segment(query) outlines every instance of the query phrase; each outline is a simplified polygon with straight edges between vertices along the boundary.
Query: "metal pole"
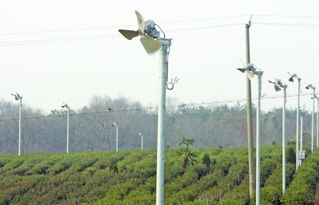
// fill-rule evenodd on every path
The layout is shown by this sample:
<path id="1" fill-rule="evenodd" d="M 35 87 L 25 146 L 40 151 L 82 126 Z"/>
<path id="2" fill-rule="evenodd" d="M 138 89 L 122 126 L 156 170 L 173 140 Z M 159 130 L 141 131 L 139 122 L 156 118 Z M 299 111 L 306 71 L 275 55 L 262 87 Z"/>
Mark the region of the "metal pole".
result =
<path id="1" fill-rule="evenodd" d="M 141 135 L 141 150 L 145 149 L 144 148 L 143 135 Z"/>
<path id="2" fill-rule="evenodd" d="M 168 55 L 169 55 L 168 51 L 171 41 L 172 40 L 167 39 L 163 39 L 163 44 L 161 48 L 161 55 L 162 61 L 161 59 L 160 82 L 160 91 L 158 109 L 158 117 L 157 140 L 157 162 L 156 185 L 156 205 L 163 205 L 164 203 L 164 169 L 165 151 L 165 147 L 164 124 L 165 113 L 166 91 L 167 82 L 168 68 Z"/>
<path id="3" fill-rule="evenodd" d="M 66 151 L 67 155 L 69 152 L 69 122 L 70 108 L 67 108 L 67 134 L 66 139 L 67 137 Z"/>
<path id="4" fill-rule="evenodd" d="M 303 149 L 303 118 L 301 115 L 300 119 L 301 123 L 300 136 L 301 140 L 300 138 L 300 151 L 304 150 Z"/>
<path id="5" fill-rule="evenodd" d="M 313 102 L 312 115 L 312 121 L 311 136 L 311 150 L 313 153 L 314 149 L 314 118 L 315 102 L 315 88 L 313 88 L 313 100 L 312 98 Z"/>
<path id="6" fill-rule="evenodd" d="M 251 87 L 251 82 L 249 78 L 247 77 L 246 81 L 247 103 L 247 108 L 246 112 L 247 118 L 247 135 L 248 153 L 249 173 L 249 186 L 250 196 L 252 197 L 255 190 L 254 191 L 255 185 L 255 174 L 254 153 L 253 131 L 252 124 L 252 108 Z M 251 25 L 250 23 L 246 25 L 246 64 L 248 65 L 250 62 L 250 38 L 249 29 Z"/>
<path id="7" fill-rule="evenodd" d="M 256 121 L 256 205 L 259 205 L 260 203 L 260 111 L 261 93 L 261 84 L 262 72 L 259 73 L 261 74 L 257 74 L 258 80 L 258 100 L 257 104 Z"/>
<path id="8" fill-rule="evenodd" d="M 18 127 L 19 125 L 18 130 L 19 130 L 18 133 L 18 156 L 22 155 L 21 154 L 21 120 L 22 104 L 22 99 L 20 96 L 19 103 L 19 123 Z"/>
<path id="9" fill-rule="evenodd" d="M 300 84 L 301 78 L 298 78 L 298 96 L 297 109 L 296 130 L 296 169 L 297 171 L 300 162 L 298 154 L 299 136 L 299 129 L 300 131 L 299 127 L 300 123 L 299 121 L 300 117 L 299 118 L 300 106 L 300 86 L 301 86 Z"/>
<path id="10" fill-rule="evenodd" d="M 116 139 L 116 152 L 117 152 L 119 147 L 118 134 L 118 124 L 115 125 Z"/>
<path id="11" fill-rule="evenodd" d="M 283 90 L 284 94 L 284 98 L 282 118 L 282 188 L 284 194 L 286 187 L 286 158 L 285 149 L 286 139 L 285 135 L 286 119 L 286 87 L 284 87 Z"/>
<path id="12" fill-rule="evenodd" d="M 317 102 L 317 115 L 316 119 L 317 117 L 316 124 L 316 129 L 317 127 L 316 132 L 316 144 L 318 149 L 319 145 L 319 98 L 317 97 L 316 96 Z"/>

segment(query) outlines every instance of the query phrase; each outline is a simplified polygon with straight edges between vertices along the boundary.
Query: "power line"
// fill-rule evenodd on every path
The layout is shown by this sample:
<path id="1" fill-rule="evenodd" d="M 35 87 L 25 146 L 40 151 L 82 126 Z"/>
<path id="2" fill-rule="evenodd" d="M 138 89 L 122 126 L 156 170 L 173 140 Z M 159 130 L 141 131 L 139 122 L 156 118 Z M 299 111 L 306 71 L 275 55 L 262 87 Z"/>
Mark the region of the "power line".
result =
<path id="1" fill-rule="evenodd" d="M 17 35 L 34 34 L 53 33 L 66 32 L 83 31 L 98 30 L 115 29 L 116 29 L 123 26 L 124 27 L 128 27 L 133 26 L 135 25 L 121 25 L 119 26 L 109 26 L 91 27 L 73 28 L 59 29 L 45 30 L 35 31 L 19 32 L 1 33 L 0 32 L 0 36 L 10 36 Z"/>
<path id="2" fill-rule="evenodd" d="M 106 34 L 104 35 L 88 36 L 70 37 L 60 38 L 42 39 L 33 40 L 19 41 L 0 42 L 0 47 L 15 46 L 32 45 L 37 44 L 56 43 L 71 42 L 75 41 L 92 40 L 105 39 L 109 39 L 118 38 L 119 36 L 115 34 Z"/>
<path id="3" fill-rule="evenodd" d="M 275 15 L 269 14 L 271 15 L 263 14 L 257 14 L 253 16 L 259 17 L 257 16 L 262 17 L 272 17 L 287 18 L 319 18 L 319 16 L 314 16 L 308 15 L 310 16 L 304 15 L 299 15 L 301 16 L 295 15 L 296 16 L 292 15 Z"/>
<path id="4" fill-rule="evenodd" d="M 182 28 L 176 29 L 166 30 L 169 32 L 174 32 L 187 31 L 200 30 L 204 30 L 216 28 L 232 27 L 235 26 L 244 25 L 244 23 L 235 23 L 231 24 L 227 24 L 215 25 L 208 26 L 196 27 Z"/>
<path id="5" fill-rule="evenodd" d="M 117 29 L 121 27 L 128 27 L 135 26 L 134 24 L 130 24 L 131 25 L 106 26 L 86 27 L 72 28 L 52 29 L 36 31 L 16 32 L 0 33 L 0 36 L 10 36 L 17 35 L 34 34 L 53 33 L 66 32 L 83 31 L 98 30 Z M 208 18 L 196 18 L 183 20 L 163 21 L 159 23 L 167 24 L 184 23 L 197 22 L 210 21 L 221 20 L 239 18 L 248 17 L 252 15 L 244 14 L 243 15 L 225 16 L 214 17 Z M 289 18 L 319 18 L 319 16 L 303 16 L 283 15 L 277 15 L 258 14 L 252 16 L 259 17 L 270 17 Z"/>
<path id="6" fill-rule="evenodd" d="M 116 109 L 108 108 L 106 109 L 87 112 L 70 113 L 72 114 L 69 114 L 73 116 L 76 115 L 85 115 L 94 114 L 111 113 L 126 112 L 147 111 L 155 110 L 157 108 L 155 107 L 150 106 L 148 107 L 135 108 L 127 109 Z M 180 106 L 184 106 L 188 107 L 193 106 L 206 106 L 219 104 L 234 103 L 246 102 L 248 100 L 245 98 L 239 98 L 237 99 L 219 100 L 207 102 L 197 103 L 184 103 L 176 105 L 171 106 L 167 106 L 167 108 L 179 108 Z M 46 119 L 56 117 L 65 117 L 65 113 L 61 114 L 63 113 L 59 114 L 52 114 L 44 116 L 45 115 L 38 116 L 34 116 L 24 117 L 20 118 L 26 120 L 29 119 L 41 119 L 39 118 Z M 284 98 L 283 97 L 282 95 L 278 96 L 264 96 L 260 97 L 264 100 Z M 4 119 L 0 119 L 0 122 L 7 121 L 18 120 L 18 118 L 2 118 Z M 295 94 L 293 95 L 287 95 L 287 98 L 297 97 L 299 95 Z M 312 94 L 301 94 L 300 97 L 307 96 L 312 96 Z M 253 98 L 252 100 L 257 100 L 257 98 Z"/>
<path id="7" fill-rule="evenodd" d="M 287 23 L 280 23 L 264 22 L 256 22 L 252 23 L 255 25 L 259 25 L 274 26 L 283 26 L 298 27 L 305 27 L 318 28 L 319 26 L 319 24 L 303 24 Z"/>
<path id="8" fill-rule="evenodd" d="M 44 44 L 63 43 L 67 42 L 84 41 L 91 40 L 110 39 L 119 38 L 120 36 L 114 33 L 115 34 L 105 34 L 90 36 L 77 36 L 60 38 L 42 39 L 29 40 L 21 41 L 16 41 L 0 42 L 0 47 L 21 46 L 33 45 L 40 44 Z M 172 33 L 177 32 L 185 31 L 204 30 L 218 28 L 232 27 L 235 26 L 244 25 L 244 23 L 232 23 L 230 24 L 222 24 L 212 25 L 197 27 L 190 27 L 174 29 L 168 29 L 167 31 Z M 272 26 L 281 26 L 300 27 L 304 27 L 319 28 L 319 24 L 305 24 L 285 23 L 263 22 L 254 22 L 253 24 L 257 25 Z"/>
<path id="9" fill-rule="evenodd" d="M 121 36 L 117 34 L 102 34 L 104 35 L 88 36 L 70 37 L 62 38 L 42 39 L 30 40 L 22 41 L 18 41 L 0 42 L 0 47 L 21 46 L 31 45 L 40 44 L 45 44 L 60 43 L 78 41 L 94 40 L 105 39 L 111 39 L 118 38 Z M 236 23 L 234 24 L 227 24 L 213 25 L 201 27 L 193 27 L 185 28 L 173 29 L 167 31 L 169 32 L 177 32 L 184 31 L 201 30 L 206 29 L 221 28 L 234 26 L 243 25 L 243 23 Z"/>
<path id="10" fill-rule="evenodd" d="M 195 22 L 202 21 L 210 21 L 226 19 L 240 18 L 244 17 L 248 17 L 251 15 L 237 15 L 235 16 L 224 16 L 208 18 L 199 18 L 182 20 L 168 21 L 159 22 L 162 23 L 166 24 L 183 23 Z"/>
<path id="11" fill-rule="evenodd" d="M 132 25 L 128 25 L 108 26 L 104 26 L 88 27 L 72 28 L 56 29 L 52 29 L 36 31 L 17 32 L 1 33 L 0 32 L 0 36 L 10 36 L 19 35 L 34 34 L 53 33 L 67 32 L 82 31 L 98 30 L 117 29 L 123 27 L 128 27 L 137 26 L 134 24 L 130 24 Z M 159 23 L 168 24 L 183 23 L 196 22 L 205 21 L 209 21 L 238 18 L 250 16 L 248 15 L 237 15 L 235 16 L 224 16 L 208 18 L 198 18 L 183 20 L 163 21 Z"/>

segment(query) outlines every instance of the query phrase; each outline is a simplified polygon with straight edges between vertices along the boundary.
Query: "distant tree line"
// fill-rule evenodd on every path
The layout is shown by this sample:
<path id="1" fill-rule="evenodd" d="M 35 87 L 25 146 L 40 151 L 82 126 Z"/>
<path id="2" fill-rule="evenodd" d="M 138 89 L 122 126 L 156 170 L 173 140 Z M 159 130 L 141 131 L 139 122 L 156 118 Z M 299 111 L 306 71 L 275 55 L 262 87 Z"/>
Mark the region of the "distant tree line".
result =
<path id="1" fill-rule="evenodd" d="M 92 150 L 115 150 L 115 130 L 111 123 L 116 121 L 119 126 L 119 150 L 125 150 L 140 149 L 140 140 L 139 131 L 144 135 L 144 149 L 152 149 L 156 148 L 157 116 L 156 109 L 144 107 L 138 102 L 121 97 L 113 99 L 107 96 L 94 96 L 88 105 L 78 110 L 72 110 L 70 118 L 70 152 L 78 152 Z M 167 107 L 167 114 L 165 134 L 167 138 L 166 143 L 168 147 L 177 147 L 183 137 L 194 139 L 194 148 L 217 147 L 237 147 L 246 145 L 246 113 L 244 104 L 211 106 L 192 106 L 170 103 Z M 64 110 L 52 110 L 50 114 L 46 115 L 40 110 L 24 106 L 22 116 L 22 153 L 51 152 L 66 152 L 66 116 Z M 0 101 L 0 154 L 17 154 L 18 134 L 18 105 L 4 101 Z M 262 114 L 262 131 L 261 144 L 281 143 L 281 109 L 275 109 Z M 288 109 L 286 131 L 288 140 L 295 140 L 295 111 Z M 306 145 L 310 143 L 310 133 L 311 119 L 310 114 L 304 112 L 304 141 Z"/>

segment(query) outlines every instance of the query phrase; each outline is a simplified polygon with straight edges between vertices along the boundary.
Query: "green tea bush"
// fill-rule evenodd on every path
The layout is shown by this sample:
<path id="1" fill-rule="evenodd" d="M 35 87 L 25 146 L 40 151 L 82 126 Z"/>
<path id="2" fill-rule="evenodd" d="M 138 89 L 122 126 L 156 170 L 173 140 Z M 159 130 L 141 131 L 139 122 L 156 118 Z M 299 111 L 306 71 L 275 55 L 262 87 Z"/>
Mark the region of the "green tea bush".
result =
<path id="1" fill-rule="evenodd" d="M 297 205 L 298 204 L 312 204 L 314 201 L 314 196 L 316 188 L 316 186 L 319 181 L 319 151 L 317 150 L 307 158 L 305 160 L 299 168 L 298 171 L 295 176 L 285 193 L 282 200 L 285 204 Z"/>

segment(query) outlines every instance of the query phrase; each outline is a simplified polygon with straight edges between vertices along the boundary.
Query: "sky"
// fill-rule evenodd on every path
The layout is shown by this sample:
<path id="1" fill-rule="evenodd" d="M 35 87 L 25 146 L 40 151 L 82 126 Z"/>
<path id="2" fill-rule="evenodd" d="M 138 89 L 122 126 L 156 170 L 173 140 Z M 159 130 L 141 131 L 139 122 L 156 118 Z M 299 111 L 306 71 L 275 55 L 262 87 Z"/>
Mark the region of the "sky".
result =
<path id="1" fill-rule="evenodd" d="M 264 97 L 278 96 L 283 93 L 275 93 L 274 88 L 266 81 L 278 78 L 287 81 L 289 76 L 286 72 L 298 73 L 302 79 L 302 93 L 310 93 L 303 88 L 309 83 L 319 87 L 318 76 L 319 61 L 317 59 L 319 51 L 319 16 L 316 16 L 319 6 L 319 2 L 314 0 L 269 0 L 265 1 L 233 0 L 163 1 L 142 0 L 130 1 L 118 0 L 114 1 L 62 0 L 0 1 L 0 67 L 2 72 L 0 91 L 0 99 L 15 102 L 10 93 L 19 92 L 23 97 L 23 103 L 46 112 L 59 108 L 63 102 L 68 103 L 75 110 L 89 104 L 91 97 L 95 95 L 102 96 L 107 95 L 113 98 L 123 96 L 139 101 L 144 105 L 156 105 L 158 100 L 159 82 L 159 54 L 148 56 L 137 38 L 129 42 L 118 33 L 117 29 L 137 29 L 137 23 L 134 11 L 138 10 L 146 19 L 153 19 L 159 24 L 169 38 L 173 38 L 169 60 L 169 78 L 180 78 L 174 90 L 166 92 L 168 97 L 177 99 L 178 103 L 206 103 L 225 100 L 244 99 L 246 95 L 246 79 L 236 68 L 241 67 L 246 58 L 245 47 L 245 25 L 252 14 L 251 39 L 251 62 L 264 71 L 262 89 L 262 93 Z M 282 99 L 266 99 L 262 103 L 263 110 L 281 107 Z M 302 97 L 301 105 L 310 110 L 311 104 L 310 96 Z M 297 91 L 297 84 L 288 83 L 288 95 L 295 95 Z M 288 98 L 287 107 L 293 109 L 296 105 L 296 97 Z M 257 93 L 257 79 L 252 80 L 253 98 Z"/>

